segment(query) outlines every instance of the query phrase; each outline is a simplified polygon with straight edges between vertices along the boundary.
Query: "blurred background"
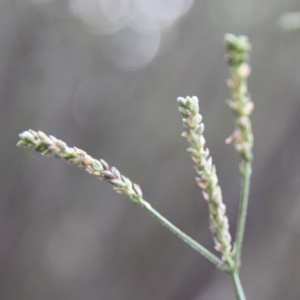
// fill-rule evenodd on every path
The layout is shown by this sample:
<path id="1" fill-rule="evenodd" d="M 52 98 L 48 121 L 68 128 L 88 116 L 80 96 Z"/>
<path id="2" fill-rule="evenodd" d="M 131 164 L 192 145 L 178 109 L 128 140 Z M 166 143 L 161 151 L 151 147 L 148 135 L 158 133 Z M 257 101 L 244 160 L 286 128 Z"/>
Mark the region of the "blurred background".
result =
<path id="1" fill-rule="evenodd" d="M 213 251 L 213 243 L 210 235 L 207 205 L 194 181 L 193 163 L 186 151 L 187 143 L 180 135 L 182 128 L 176 100 L 177 96 L 198 95 L 206 128 L 205 135 L 216 165 L 230 222 L 231 231 L 234 236 L 238 207 L 240 180 L 238 168 L 239 158 L 231 145 L 225 145 L 224 140 L 233 132 L 234 122 L 225 101 L 230 95 L 225 83 L 229 73 L 224 58 L 223 35 L 228 32 L 248 35 L 253 46 L 251 57 L 252 74 L 248 83 L 255 107 L 252 119 L 255 138 L 253 174 L 241 274 L 241 278 L 248 300 L 299 299 L 300 291 L 300 117 L 300 33 L 284 33 L 278 26 L 278 19 L 284 12 L 300 10 L 299 1 L 221 0 L 200 1 L 188 0 L 0 0 L 0 127 L 1 133 L 0 234 L 0 299 L 49 300 L 53 299 L 92 300 L 138 299 L 143 300 L 194 300 L 235 299 L 230 278 L 164 228 L 154 219 L 124 196 L 116 194 L 110 186 L 61 160 L 43 157 L 36 153 L 15 147 L 20 132 L 29 128 L 43 131 L 85 150 L 94 157 L 104 159 L 142 187 L 146 199 L 159 211 L 187 233 Z"/>

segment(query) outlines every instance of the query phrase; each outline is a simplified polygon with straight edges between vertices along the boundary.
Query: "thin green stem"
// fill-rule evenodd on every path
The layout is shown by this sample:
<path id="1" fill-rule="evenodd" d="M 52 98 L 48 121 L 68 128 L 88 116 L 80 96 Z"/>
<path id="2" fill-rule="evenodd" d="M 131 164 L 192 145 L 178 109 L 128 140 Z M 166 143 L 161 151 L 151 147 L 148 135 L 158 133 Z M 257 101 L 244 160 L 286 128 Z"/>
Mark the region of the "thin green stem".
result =
<path id="1" fill-rule="evenodd" d="M 139 204 L 144 208 L 163 225 L 176 235 L 183 241 L 186 243 L 213 263 L 218 267 L 222 267 L 224 264 L 224 262 L 211 252 L 182 231 L 174 225 L 164 217 L 152 207 L 149 203 L 142 199 L 137 203 Z"/>
<path id="2" fill-rule="evenodd" d="M 237 227 L 235 245 L 235 260 L 237 269 L 239 269 L 241 262 L 241 255 L 244 236 L 245 227 L 247 212 L 248 203 L 249 195 L 250 181 L 252 170 L 251 165 L 251 161 L 243 161 L 241 165 L 242 180 L 241 189 L 241 196 L 239 209 L 239 213 Z"/>
<path id="3" fill-rule="evenodd" d="M 238 272 L 233 272 L 231 275 L 232 280 L 234 287 L 236 298 L 238 300 L 246 300 L 245 294 L 244 293 L 243 288 L 241 284 Z"/>

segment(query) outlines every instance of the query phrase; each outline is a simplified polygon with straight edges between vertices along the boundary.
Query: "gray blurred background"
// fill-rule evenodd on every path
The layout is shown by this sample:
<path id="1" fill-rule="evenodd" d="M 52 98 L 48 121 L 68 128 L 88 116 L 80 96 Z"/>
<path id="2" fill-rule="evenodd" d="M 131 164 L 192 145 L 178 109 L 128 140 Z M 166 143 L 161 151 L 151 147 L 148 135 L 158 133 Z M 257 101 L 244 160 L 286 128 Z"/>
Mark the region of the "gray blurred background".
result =
<path id="1" fill-rule="evenodd" d="M 46 132 L 82 149 L 97 158 L 103 158 L 141 186 L 146 199 L 158 210 L 191 236 L 213 251 L 213 243 L 209 232 L 207 205 L 194 181 L 193 163 L 186 151 L 187 143 L 180 135 L 182 129 L 176 101 L 177 96 L 198 95 L 206 128 L 205 135 L 216 165 L 226 204 L 231 230 L 234 236 L 238 206 L 240 178 L 238 170 L 239 159 L 232 146 L 225 145 L 224 140 L 233 132 L 234 122 L 225 100 L 230 96 L 225 82 L 229 72 L 224 60 L 223 35 L 228 32 L 248 35 L 253 46 L 251 58 L 252 72 L 249 84 L 255 107 L 252 119 L 255 138 L 253 176 L 241 274 L 247 300 L 300 299 L 300 157 L 300 34 L 286 34 L 279 30 L 277 20 L 282 13 L 300 10 L 299 1 L 249 0 L 198 0 L 0 0 L 0 119 L 1 125 L 0 300 L 37 300 L 41 299 L 92 300 L 138 299 L 143 300 L 234 300 L 233 288 L 229 278 L 164 228 L 154 219 L 124 196 L 118 195 L 106 184 L 61 160 L 43 157 L 36 153 L 15 147 L 20 132 L 29 128 Z"/>

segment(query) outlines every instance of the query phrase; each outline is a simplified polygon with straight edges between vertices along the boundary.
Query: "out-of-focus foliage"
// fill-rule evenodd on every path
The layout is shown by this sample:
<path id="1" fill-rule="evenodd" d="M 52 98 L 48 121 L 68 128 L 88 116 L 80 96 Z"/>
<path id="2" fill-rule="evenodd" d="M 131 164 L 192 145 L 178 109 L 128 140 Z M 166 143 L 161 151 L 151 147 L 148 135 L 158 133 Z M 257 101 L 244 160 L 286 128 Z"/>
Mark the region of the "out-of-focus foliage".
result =
<path id="1" fill-rule="evenodd" d="M 300 30 L 300 12 L 295 12 L 291 13 L 286 13 L 282 15 L 279 19 L 279 25 L 280 27 L 288 32 L 296 32 Z"/>
<path id="2" fill-rule="evenodd" d="M 300 263 L 298 257 L 300 242 L 300 139 L 299 135 L 300 89 L 300 36 L 284 34 L 278 28 L 277 20 L 283 12 L 300 10 L 299 1 L 219 0 L 202 1 L 182 0 L 163 1 L 159 0 L 26 0 L 22 1 L 2 0 L 0 4 L 0 46 L 1 198 L 0 299 L 62 299 L 66 300 L 131 299 L 151 300 L 214 299 L 233 299 L 233 290 L 228 278 L 127 199 L 117 195 L 106 185 L 62 161 L 49 159 L 16 148 L 18 133 L 29 128 L 43 130 L 85 150 L 95 157 L 102 157 L 143 188 L 145 199 L 182 229 L 211 249 L 213 245 L 209 232 L 207 207 L 194 181 L 194 174 L 184 140 L 180 137 L 181 123 L 176 101 L 177 96 L 197 95 L 206 128 L 205 136 L 217 168 L 232 232 L 234 235 L 239 193 L 238 155 L 223 142 L 234 129 L 234 121 L 224 101 L 229 95 L 225 82 L 229 72 L 224 61 L 223 37 L 226 32 L 248 35 L 253 46 L 249 87 L 255 107 L 252 119 L 255 140 L 253 175 L 241 277 L 248 299 L 299 299 Z"/>

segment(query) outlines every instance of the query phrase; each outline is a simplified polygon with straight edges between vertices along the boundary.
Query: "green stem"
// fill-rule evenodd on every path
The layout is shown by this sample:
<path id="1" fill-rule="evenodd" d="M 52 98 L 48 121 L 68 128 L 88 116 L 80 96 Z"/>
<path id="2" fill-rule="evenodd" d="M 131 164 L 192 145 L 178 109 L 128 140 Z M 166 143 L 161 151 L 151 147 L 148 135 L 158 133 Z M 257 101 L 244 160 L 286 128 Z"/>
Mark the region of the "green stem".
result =
<path id="1" fill-rule="evenodd" d="M 235 256 L 236 268 L 239 269 L 241 262 L 241 257 L 242 247 L 244 236 L 245 227 L 247 212 L 248 203 L 249 195 L 250 181 L 252 170 L 251 166 L 251 162 L 250 160 L 248 161 L 243 161 L 241 167 L 242 178 L 241 191 L 241 197 L 239 209 L 239 213 L 237 227 L 235 246 Z"/>
<path id="2" fill-rule="evenodd" d="M 231 275 L 232 280 L 234 287 L 236 298 L 238 300 L 246 300 L 245 294 L 244 293 L 243 288 L 241 284 L 238 272 L 233 272 Z"/>
<path id="3" fill-rule="evenodd" d="M 182 240 L 209 260 L 210 261 L 216 265 L 216 266 L 221 268 L 224 264 L 224 262 L 211 252 L 207 249 L 194 240 L 178 228 L 169 221 L 153 208 L 149 203 L 142 199 L 139 199 L 139 204 L 144 208 L 163 225 L 176 235 Z"/>

